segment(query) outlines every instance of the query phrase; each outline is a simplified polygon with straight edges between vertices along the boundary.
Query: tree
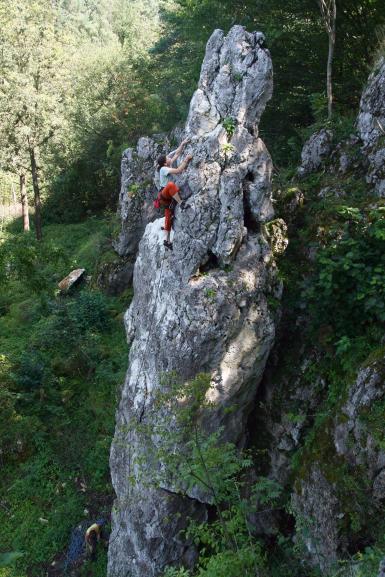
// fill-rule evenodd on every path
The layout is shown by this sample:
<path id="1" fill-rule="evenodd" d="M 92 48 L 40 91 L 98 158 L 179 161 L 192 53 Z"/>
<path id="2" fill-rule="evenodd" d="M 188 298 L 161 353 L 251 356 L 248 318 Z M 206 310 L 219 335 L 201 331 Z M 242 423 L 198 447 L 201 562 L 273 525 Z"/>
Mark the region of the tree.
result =
<path id="1" fill-rule="evenodd" d="M 51 170 L 50 195 L 45 204 L 43 214 L 51 220 L 72 221 L 81 219 L 89 212 L 98 212 L 106 208 L 115 210 L 119 184 L 121 152 L 126 147 L 134 144 L 141 135 L 161 131 L 164 127 L 164 104 L 151 83 L 148 49 L 159 33 L 158 0 L 113 0 L 110 4 L 110 14 L 108 22 L 111 34 L 103 34 L 98 38 L 75 32 L 73 23 L 82 20 L 72 12 L 71 28 L 81 46 L 75 53 L 72 63 L 72 83 L 73 97 L 66 109 L 66 137 L 64 145 L 60 140 L 53 142 L 54 157 Z"/>
<path id="2" fill-rule="evenodd" d="M 327 74 L 327 88 L 328 110 L 328 119 L 330 120 L 332 116 L 333 96 L 333 91 L 332 76 L 334 52 L 336 39 L 336 0 L 318 0 L 321 12 L 323 23 L 328 35 L 329 44 L 328 47 Z"/>
<path id="3" fill-rule="evenodd" d="M 26 190 L 26 179 L 25 174 L 19 174 L 20 197 L 22 208 L 23 226 L 23 230 L 26 232 L 30 230 L 29 215 L 28 197 Z"/>
<path id="4" fill-rule="evenodd" d="M 43 181 L 41 159 L 50 141 L 64 122 L 63 111 L 65 107 L 67 90 L 69 86 L 69 71 L 66 65 L 70 48 L 65 30 L 58 27 L 57 14 L 51 2 L 44 0 L 32 3 L 24 1 L 16 3 L 0 0 L 0 17 L 2 24 L 0 65 L 2 76 L 0 99 L 0 113 L 3 156 L 6 160 L 6 166 L 17 166 L 19 175 L 24 175 L 27 170 L 31 173 L 34 194 L 35 216 L 35 228 L 37 239 L 42 239 L 41 210 L 41 190 Z"/>

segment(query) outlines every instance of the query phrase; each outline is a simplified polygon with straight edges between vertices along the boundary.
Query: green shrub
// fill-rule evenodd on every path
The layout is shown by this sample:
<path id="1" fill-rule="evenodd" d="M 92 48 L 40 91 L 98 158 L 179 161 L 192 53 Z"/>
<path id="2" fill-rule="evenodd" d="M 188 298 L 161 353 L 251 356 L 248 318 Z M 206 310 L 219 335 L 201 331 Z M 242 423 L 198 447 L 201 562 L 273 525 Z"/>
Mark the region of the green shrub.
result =
<path id="1" fill-rule="evenodd" d="M 310 306 L 312 317 L 317 325 L 328 324 L 333 327 L 336 340 L 345 336 L 350 338 L 358 336 L 372 323 L 382 323 L 385 319 L 385 255 L 383 249 L 385 237 L 385 210 L 381 207 L 373 210 L 361 211 L 356 207 L 342 206 L 337 211 L 342 220 L 342 224 L 331 229 L 332 238 L 324 247 L 319 249 L 316 256 L 316 276 L 303 293 Z"/>
<path id="2" fill-rule="evenodd" d="M 175 374 L 165 375 L 161 392 L 156 393 L 153 406 L 154 416 L 148 415 L 148 425 L 141 424 L 136 429 L 147 448 L 147 459 L 153 457 L 155 461 L 163 464 L 159 471 L 152 474 L 153 486 L 163 485 L 171 480 L 173 487 L 184 495 L 194 487 L 205 493 L 212 501 L 216 517 L 210 522 L 197 523 L 191 519 L 185 537 L 195 544 L 199 552 L 198 568 L 194 574 L 200 577 L 237 577 L 241 574 L 254 577 L 264 565 L 263 545 L 252 535 L 250 516 L 261 508 L 276 504 L 282 491 L 276 483 L 260 477 L 254 485 L 246 490 L 247 482 L 244 474 L 253 464 L 250 453 L 238 450 L 233 443 L 222 441 L 222 429 L 210 433 L 202 423 L 202 410 L 209 423 L 211 413 L 216 407 L 206 399 L 210 385 L 210 376 L 202 373 L 190 382 L 181 384 Z M 169 568 L 166 572 L 167 577 L 187 574 L 183 569 Z M 161 441 L 156 448 L 146 440 L 154 437 Z M 146 478 L 149 471 L 145 468 Z M 162 419 L 158 419 L 161 411 Z"/>
<path id="3" fill-rule="evenodd" d="M 237 123 L 236 121 L 237 120 L 232 117 L 226 117 L 222 122 L 222 124 L 227 134 L 228 138 L 232 137 L 235 131 Z"/>
<path id="4" fill-rule="evenodd" d="M 86 223 L 67 225 L 50 225 L 43 228 L 43 242 L 38 245 L 32 236 L 9 230 L 3 235 L 0 256 L 4 263 L 1 292 L 0 335 L 2 346 L 0 361 L 0 438 L 2 474 L 0 480 L 0 491 L 3 496 L 0 511 L 2 546 L 3 551 L 24 551 L 26 555 L 5 569 L 7 577 L 41 577 L 51 562 L 66 549 L 71 528 L 83 518 L 85 507 L 106 517 L 113 499 L 108 466 L 109 448 L 114 429 L 114 421 L 118 386 L 123 382 L 127 359 L 127 347 L 125 342 L 122 315 L 129 302 L 127 295 L 124 300 L 111 297 L 89 287 L 81 288 L 66 296 L 56 296 L 56 282 L 69 272 L 71 265 L 85 265 L 89 274 L 93 275 L 99 261 L 110 248 L 109 237 L 113 220 L 108 216 L 104 219 L 89 218 Z M 106 553 L 101 550 L 96 565 L 84 567 L 95 577 L 105 577 Z"/>

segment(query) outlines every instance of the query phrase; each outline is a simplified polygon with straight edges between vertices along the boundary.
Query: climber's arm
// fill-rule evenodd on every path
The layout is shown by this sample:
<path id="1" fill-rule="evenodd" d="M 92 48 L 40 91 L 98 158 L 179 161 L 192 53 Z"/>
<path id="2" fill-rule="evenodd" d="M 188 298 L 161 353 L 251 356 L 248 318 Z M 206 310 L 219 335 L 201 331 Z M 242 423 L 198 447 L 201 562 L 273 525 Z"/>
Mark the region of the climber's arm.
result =
<path id="1" fill-rule="evenodd" d="M 177 160 L 182 152 L 183 149 L 186 144 L 188 143 L 189 139 L 184 139 L 186 140 L 183 140 L 177 149 L 173 152 L 168 155 L 169 160 L 170 159 L 172 165 L 176 160 Z"/>
<path id="2" fill-rule="evenodd" d="M 169 168 L 168 171 L 169 174 L 179 174 L 184 171 L 187 167 L 188 163 L 191 161 L 192 157 L 191 155 L 188 155 L 180 165 L 176 168 Z"/>

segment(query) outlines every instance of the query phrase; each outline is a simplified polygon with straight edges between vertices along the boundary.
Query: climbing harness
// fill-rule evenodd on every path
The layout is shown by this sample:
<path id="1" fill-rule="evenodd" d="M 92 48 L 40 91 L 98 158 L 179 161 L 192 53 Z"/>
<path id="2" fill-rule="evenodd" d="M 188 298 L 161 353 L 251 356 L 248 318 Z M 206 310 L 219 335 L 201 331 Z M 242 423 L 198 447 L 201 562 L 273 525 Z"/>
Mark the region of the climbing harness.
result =
<path id="1" fill-rule="evenodd" d="M 164 186 L 158 193 L 157 197 L 156 198 L 153 202 L 153 204 L 156 209 L 160 209 L 161 207 L 161 202 L 163 197 L 162 196 L 162 192 L 164 188 Z"/>

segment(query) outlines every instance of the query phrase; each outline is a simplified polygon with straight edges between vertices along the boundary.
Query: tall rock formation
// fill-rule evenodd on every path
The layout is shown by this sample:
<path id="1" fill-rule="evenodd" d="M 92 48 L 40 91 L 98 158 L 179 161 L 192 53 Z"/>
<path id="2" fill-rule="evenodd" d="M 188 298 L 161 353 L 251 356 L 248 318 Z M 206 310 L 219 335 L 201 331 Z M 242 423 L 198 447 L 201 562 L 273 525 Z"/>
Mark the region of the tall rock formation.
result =
<path id="1" fill-rule="evenodd" d="M 168 153 L 171 149 L 171 145 L 180 135 L 180 129 L 174 129 L 170 135 L 158 134 L 151 137 L 143 137 L 139 139 L 136 148 L 128 148 L 123 152 L 121 166 L 121 186 L 119 198 L 119 208 L 118 212 L 121 223 L 120 234 L 114 243 L 114 247 L 119 256 L 131 262 L 135 262 L 139 243 L 147 224 L 160 216 L 153 206 L 153 200 L 156 195 L 157 184 L 154 180 L 154 175 L 156 160 L 159 155 Z"/>
<path id="2" fill-rule="evenodd" d="M 154 396 L 163 386 L 165 374 L 173 374 L 183 384 L 201 371 L 211 375 L 210 400 L 216 405 L 210 421 L 212 431 L 222 427 L 225 441 L 244 443 L 246 423 L 274 338 L 274 318 L 267 302 L 280 298 L 281 286 L 277 279 L 274 260 L 264 224 L 273 218 L 270 183 L 272 164 L 268 151 L 258 135 L 258 122 L 272 93 L 272 62 L 261 33 L 247 33 L 242 26 L 234 26 L 226 37 L 221 30 L 216 30 L 208 41 L 198 87 L 192 99 L 184 135 L 192 140 L 185 151 L 194 156 L 188 170 L 176 179 L 188 206 L 183 210 L 177 209 L 174 230 L 174 251 L 167 251 L 163 245 L 162 218 L 149 223 L 140 242 L 134 273 L 134 299 L 124 318 L 130 347 L 129 366 L 117 415 L 116 429 L 110 459 L 113 484 L 116 492 L 108 569 L 109 577 L 137 576 L 150 577 L 160 574 L 169 563 L 192 563 L 193 553 L 179 535 L 190 517 L 205 519 L 207 498 L 193 488 L 183 497 L 171 486 L 156 487 L 151 482 L 161 464 L 154 461 L 138 430 L 151 419 L 161 419 L 165 416 L 154 405 Z M 127 226 L 133 229 L 143 216 L 126 217 Z M 150 444 L 162 442 L 153 437 Z"/>

